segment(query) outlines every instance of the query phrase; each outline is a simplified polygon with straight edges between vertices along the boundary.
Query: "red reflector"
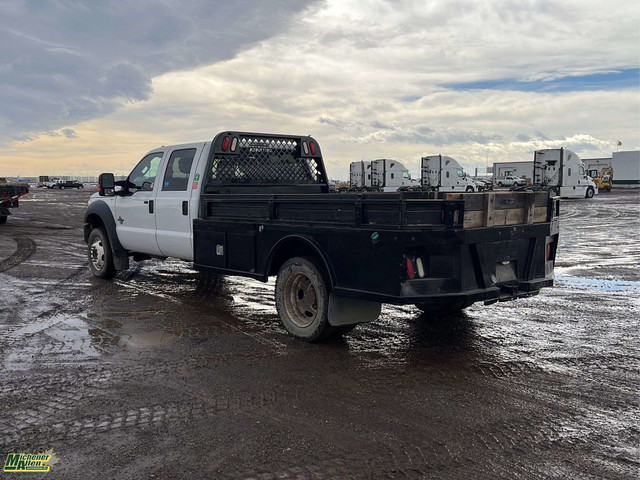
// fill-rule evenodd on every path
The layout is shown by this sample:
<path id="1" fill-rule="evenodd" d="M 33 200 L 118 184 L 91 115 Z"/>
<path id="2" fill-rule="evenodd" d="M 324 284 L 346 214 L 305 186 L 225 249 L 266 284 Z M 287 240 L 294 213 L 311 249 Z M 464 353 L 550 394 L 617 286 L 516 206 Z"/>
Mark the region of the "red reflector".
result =
<path id="1" fill-rule="evenodd" d="M 412 260 L 409 258 L 406 259 L 407 267 L 407 274 L 409 279 L 414 279 L 415 277 L 415 270 L 413 266 Z"/>
<path id="2" fill-rule="evenodd" d="M 309 145 L 312 156 L 316 154 L 316 147 L 314 142 L 310 142 Z"/>
<path id="3" fill-rule="evenodd" d="M 222 151 L 227 151 L 229 146 L 230 140 L 231 139 L 227 136 L 223 138 L 222 145 L 221 147 Z"/>
<path id="4" fill-rule="evenodd" d="M 551 243 L 548 243 L 546 246 L 546 258 L 548 261 L 551 257 Z"/>

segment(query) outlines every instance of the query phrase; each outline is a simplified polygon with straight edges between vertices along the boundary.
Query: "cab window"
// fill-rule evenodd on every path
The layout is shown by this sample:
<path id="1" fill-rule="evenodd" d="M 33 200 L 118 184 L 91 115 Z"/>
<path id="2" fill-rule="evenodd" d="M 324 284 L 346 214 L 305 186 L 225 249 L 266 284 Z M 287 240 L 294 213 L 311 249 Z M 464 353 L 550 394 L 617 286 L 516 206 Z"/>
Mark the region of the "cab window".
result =
<path id="1" fill-rule="evenodd" d="M 457 172 L 458 177 L 463 177 L 463 171 L 462 169 L 458 169 Z"/>
<path id="2" fill-rule="evenodd" d="M 584 175 L 585 174 L 585 170 L 583 166 L 580 166 L 579 169 L 579 173 L 580 175 Z"/>
<path id="3" fill-rule="evenodd" d="M 409 172 L 405 171 L 403 173 L 403 178 L 408 179 L 410 178 Z"/>
<path id="4" fill-rule="evenodd" d="M 186 191 L 188 187 L 188 182 L 193 161 L 197 149 L 185 149 L 172 152 L 167 165 L 162 188 L 163 191 Z"/>
<path id="5" fill-rule="evenodd" d="M 148 191 L 153 190 L 156 175 L 163 156 L 162 152 L 157 153 L 153 153 L 146 156 L 141 160 L 128 177 L 129 184 L 128 185 L 129 190 L 134 192 L 139 190 Z"/>

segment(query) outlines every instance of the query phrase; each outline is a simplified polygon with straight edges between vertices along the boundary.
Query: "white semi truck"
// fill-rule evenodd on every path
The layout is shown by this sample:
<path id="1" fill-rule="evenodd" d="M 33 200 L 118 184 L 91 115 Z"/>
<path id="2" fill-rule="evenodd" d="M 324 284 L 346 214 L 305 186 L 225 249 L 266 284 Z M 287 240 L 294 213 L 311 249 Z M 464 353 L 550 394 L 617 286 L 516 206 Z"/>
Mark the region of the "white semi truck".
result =
<path id="1" fill-rule="evenodd" d="M 350 163 L 350 187 L 352 190 L 365 191 L 374 191 L 393 192 L 402 189 L 409 189 L 418 188 L 420 185 L 418 181 L 412 179 L 409 171 L 401 162 L 391 159 L 377 159 L 370 161 L 359 161 Z"/>
<path id="2" fill-rule="evenodd" d="M 587 175 L 583 162 L 576 153 L 567 149 L 561 148 L 559 149 L 547 149 L 535 151 L 534 156 L 533 175 L 533 182 L 535 186 L 544 188 L 563 198 L 591 198 L 598 193 L 598 188 L 592 178 Z"/>
<path id="3" fill-rule="evenodd" d="M 437 190 L 443 192 L 473 192 L 485 190 L 485 182 L 476 181 L 470 176 L 466 174 L 461 166 L 456 160 L 451 157 L 438 155 L 423 157 L 421 163 L 421 184 L 423 189 L 432 190 Z"/>

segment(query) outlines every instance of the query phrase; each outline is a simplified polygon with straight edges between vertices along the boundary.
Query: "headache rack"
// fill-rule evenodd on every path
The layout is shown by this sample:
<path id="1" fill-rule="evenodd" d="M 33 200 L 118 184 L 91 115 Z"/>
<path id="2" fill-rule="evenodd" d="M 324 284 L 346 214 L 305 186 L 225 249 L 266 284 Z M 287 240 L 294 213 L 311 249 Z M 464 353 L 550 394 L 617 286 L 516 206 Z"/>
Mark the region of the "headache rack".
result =
<path id="1" fill-rule="evenodd" d="M 213 140 L 207 166 L 205 193 L 260 193 L 264 192 L 311 193 L 328 193 L 327 177 L 319 145 L 315 139 L 309 136 L 285 135 L 228 131 L 218 134 Z"/>

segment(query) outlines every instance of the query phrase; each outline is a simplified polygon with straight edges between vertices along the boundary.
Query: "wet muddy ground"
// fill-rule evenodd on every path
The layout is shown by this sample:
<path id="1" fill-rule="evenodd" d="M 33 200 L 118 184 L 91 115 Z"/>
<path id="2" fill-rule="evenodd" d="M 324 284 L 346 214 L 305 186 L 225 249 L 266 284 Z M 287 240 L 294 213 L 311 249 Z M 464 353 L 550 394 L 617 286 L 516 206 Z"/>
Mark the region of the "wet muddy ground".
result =
<path id="1" fill-rule="evenodd" d="M 288 338 L 277 317 L 273 299 L 273 285 L 240 278 L 202 278 L 186 264 L 176 261 L 135 263 L 113 281 L 96 280 L 88 271 L 81 228 L 82 216 L 90 192 L 33 190 L 0 231 L 0 458 L 11 452 L 37 452 L 52 448 L 60 458 L 46 478 L 461 478 L 637 478 L 640 471 L 640 198 L 638 192 L 603 193 L 592 200 L 563 201 L 556 287 L 532 298 L 486 306 L 478 303 L 456 316 L 437 321 L 420 314 L 418 308 L 386 306 L 378 322 L 359 327 L 343 340 L 311 346 Z"/>

